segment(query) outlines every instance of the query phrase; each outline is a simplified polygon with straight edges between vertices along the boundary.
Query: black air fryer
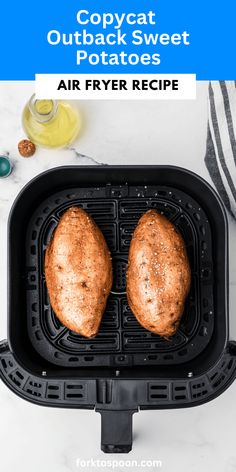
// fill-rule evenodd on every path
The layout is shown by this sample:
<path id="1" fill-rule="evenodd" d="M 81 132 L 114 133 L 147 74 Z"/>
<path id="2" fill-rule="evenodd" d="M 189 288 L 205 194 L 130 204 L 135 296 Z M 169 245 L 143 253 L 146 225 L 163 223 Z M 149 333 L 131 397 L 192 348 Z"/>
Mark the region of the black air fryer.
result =
<path id="1" fill-rule="evenodd" d="M 221 394 L 235 378 L 236 366 L 236 343 L 228 341 L 228 240 L 226 215 L 220 199 L 213 189 L 197 175 L 181 168 L 165 166 L 105 166 L 85 167 L 75 166 L 58 168 L 45 172 L 34 179 L 21 191 L 14 204 L 9 218 L 8 237 L 8 341 L 3 341 L 0 346 L 0 370 L 1 378 L 9 388 L 21 397 L 39 405 L 57 407 L 94 409 L 101 413 L 102 423 L 101 447 L 104 452 L 130 452 L 132 445 L 132 415 L 140 409 L 183 408 L 202 404 Z M 47 292 L 44 273 L 44 253 L 61 215 L 71 206 L 81 206 L 92 216 L 104 234 L 112 254 L 114 283 L 98 335 L 93 339 L 86 339 L 64 327 L 52 311 Z M 129 308 L 125 292 L 128 251 L 132 234 L 140 216 L 150 208 L 157 209 L 176 225 L 185 240 L 192 271 L 191 289 L 178 332 L 168 341 L 146 330 L 139 325 Z"/>

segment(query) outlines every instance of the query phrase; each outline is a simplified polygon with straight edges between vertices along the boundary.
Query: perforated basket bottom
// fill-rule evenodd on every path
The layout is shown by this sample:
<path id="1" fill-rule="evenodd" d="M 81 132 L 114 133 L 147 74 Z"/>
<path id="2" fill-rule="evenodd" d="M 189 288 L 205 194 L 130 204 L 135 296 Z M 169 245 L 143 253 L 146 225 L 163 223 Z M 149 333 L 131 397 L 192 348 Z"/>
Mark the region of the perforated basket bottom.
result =
<path id="1" fill-rule="evenodd" d="M 61 191 L 44 200 L 34 213 L 27 228 L 26 247 L 26 270 L 27 320 L 29 337 L 34 347 L 42 357 L 53 363 L 63 366 L 112 366 L 152 364 L 177 364 L 189 361 L 202 352 L 210 340 L 214 326 L 212 244 L 211 229 L 205 212 L 190 196 L 177 189 L 160 186 L 131 186 L 127 185 L 114 187 L 109 184 L 100 188 L 78 188 Z M 65 328 L 59 321 L 51 309 L 44 276 L 44 253 L 54 230 L 63 212 L 71 206 L 82 206 L 94 219 L 103 232 L 112 254 L 114 282 L 99 332 L 96 338 L 89 340 Z M 150 208 L 154 208 L 168 217 L 176 226 L 182 234 L 186 244 L 192 270 L 192 285 L 178 333 L 168 341 L 143 329 L 138 323 L 129 308 L 125 294 L 127 260 L 130 241 L 139 217 Z"/>

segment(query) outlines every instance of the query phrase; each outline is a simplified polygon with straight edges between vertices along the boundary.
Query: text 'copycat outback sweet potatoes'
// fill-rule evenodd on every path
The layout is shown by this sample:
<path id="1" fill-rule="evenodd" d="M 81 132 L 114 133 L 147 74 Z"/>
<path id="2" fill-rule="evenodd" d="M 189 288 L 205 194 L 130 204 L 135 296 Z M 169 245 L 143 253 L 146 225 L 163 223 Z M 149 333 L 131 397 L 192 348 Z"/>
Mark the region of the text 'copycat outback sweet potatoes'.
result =
<path id="1" fill-rule="evenodd" d="M 190 267 L 184 242 L 182 237 L 173 224 L 164 216 L 160 214 L 155 210 L 149 210 L 140 219 L 133 235 L 130 246 L 127 276 L 127 295 L 129 304 L 132 311 L 141 325 L 145 328 L 164 337 L 170 337 L 177 331 L 182 314 L 184 310 L 184 304 L 190 288 L 191 274 Z"/>
<path id="2" fill-rule="evenodd" d="M 51 304 L 56 315 L 63 324 L 70 329 L 86 337 L 92 337 L 97 334 L 112 284 L 112 267 L 110 254 L 102 232 L 90 216 L 82 208 L 72 207 L 65 212 L 58 223 L 46 252 L 45 261 L 45 274 L 47 287 Z"/>

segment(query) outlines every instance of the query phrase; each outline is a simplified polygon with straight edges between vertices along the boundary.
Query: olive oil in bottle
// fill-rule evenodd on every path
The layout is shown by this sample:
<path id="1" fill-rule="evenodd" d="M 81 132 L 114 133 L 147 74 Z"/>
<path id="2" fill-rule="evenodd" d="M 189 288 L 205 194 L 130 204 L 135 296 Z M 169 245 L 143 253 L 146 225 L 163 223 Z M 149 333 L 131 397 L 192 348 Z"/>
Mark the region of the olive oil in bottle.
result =
<path id="1" fill-rule="evenodd" d="M 34 94 L 23 109 L 22 121 L 25 132 L 32 142 L 40 146 L 50 148 L 62 148 L 71 144 L 76 138 L 81 127 L 81 120 L 77 110 L 69 103 L 61 101 L 58 102 L 53 100 L 44 99 L 44 100 L 36 99 Z"/>

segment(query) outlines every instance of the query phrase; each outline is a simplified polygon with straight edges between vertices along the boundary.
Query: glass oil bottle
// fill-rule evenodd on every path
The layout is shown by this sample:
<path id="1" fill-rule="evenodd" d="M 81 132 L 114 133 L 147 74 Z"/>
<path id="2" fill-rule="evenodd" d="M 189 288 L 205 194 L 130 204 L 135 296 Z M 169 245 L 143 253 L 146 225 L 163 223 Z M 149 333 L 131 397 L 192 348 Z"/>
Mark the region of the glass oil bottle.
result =
<path id="1" fill-rule="evenodd" d="M 25 132 L 31 141 L 37 145 L 48 148 L 61 148 L 69 146 L 77 137 L 81 127 L 81 120 L 78 111 L 68 102 L 43 99 L 36 99 L 34 94 L 24 108 L 22 117 L 23 127 Z"/>

